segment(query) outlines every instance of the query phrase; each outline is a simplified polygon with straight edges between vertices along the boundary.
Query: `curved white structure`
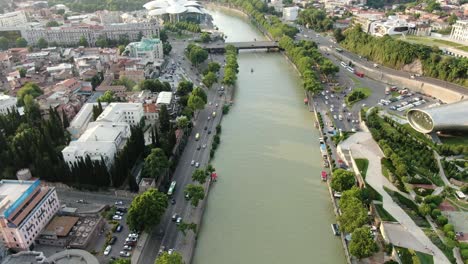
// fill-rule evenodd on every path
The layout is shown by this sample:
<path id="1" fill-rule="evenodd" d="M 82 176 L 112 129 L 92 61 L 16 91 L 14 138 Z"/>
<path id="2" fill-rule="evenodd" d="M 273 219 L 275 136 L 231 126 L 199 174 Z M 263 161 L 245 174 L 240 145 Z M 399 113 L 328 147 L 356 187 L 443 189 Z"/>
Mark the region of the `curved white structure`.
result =
<path id="1" fill-rule="evenodd" d="M 465 100 L 451 104 L 448 104 L 426 109 L 412 109 L 408 111 L 407 116 L 408 121 L 413 128 L 418 131 L 424 133 L 428 133 L 440 131 L 468 131 L 468 100 Z"/>
<path id="2" fill-rule="evenodd" d="M 142 6 L 148 10 L 148 15 L 153 16 L 157 16 L 167 14 L 174 15 L 187 13 L 202 14 L 206 14 L 206 11 L 199 2 L 195 1 L 185 0 L 154 0 L 147 3 Z"/>

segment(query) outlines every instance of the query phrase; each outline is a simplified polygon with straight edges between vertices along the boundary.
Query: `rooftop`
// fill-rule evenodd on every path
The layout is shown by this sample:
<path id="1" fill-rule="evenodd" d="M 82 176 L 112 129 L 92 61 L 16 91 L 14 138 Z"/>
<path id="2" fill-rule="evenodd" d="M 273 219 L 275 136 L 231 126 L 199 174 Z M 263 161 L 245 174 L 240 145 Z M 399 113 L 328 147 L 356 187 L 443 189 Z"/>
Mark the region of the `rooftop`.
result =
<path id="1" fill-rule="evenodd" d="M 159 93 L 156 104 L 170 104 L 172 99 L 172 93 L 170 92 L 166 92 L 164 91 Z"/>
<path id="2" fill-rule="evenodd" d="M 68 235 L 74 225 L 78 222 L 79 218 L 80 217 L 64 216 L 55 216 L 49 223 L 45 228 L 43 232 L 47 232 L 50 233 L 55 234 L 62 237 Z"/>
<path id="3" fill-rule="evenodd" d="M 25 194 L 26 194 L 30 187 L 32 187 L 36 181 L 30 181 L 8 180 L 0 180 L 0 216 L 4 216 L 5 211 L 13 206 L 15 202 L 16 202 Z"/>
<path id="4" fill-rule="evenodd" d="M 70 250 L 65 250 L 57 253 L 53 255 L 48 258 L 50 262 L 58 264 L 99 264 L 99 262 L 96 258 L 95 256 L 84 250 L 74 249 L 68 249 Z"/>
<path id="5" fill-rule="evenodd" d="M 135 49 L 138 51 L 150 51 L 155 49 L 153 48 L 161 42 L 160 39 L 154 38 L 146 38 L 144 36 L 140 42 L 133 42 L 129 44 L 128 43 L 128 47 Z"/>
<path id="6" fill-rule="evenodd" d="M 122 112 L 129 111 L 138 111 L 142 108 L 142 104 L 138 103 L 111 103 L 99 116 L 96 120 L 97 121 L 104 121 L 115 122 L 119 121 L 120 118 L 122 114 Z"/>
<path id="7" fill-rule="evenodd" d="M 78 140 L 79 142 L 102 141 L 114 142 L 118 138 L 121 133 L 124 134 L 125 132 L 125 128 L 129 126 L 128 124 L 124 123 L 119 123 L 97 122 L 93 122 L 89 124 L 87 129 L 81 136 Z"/>

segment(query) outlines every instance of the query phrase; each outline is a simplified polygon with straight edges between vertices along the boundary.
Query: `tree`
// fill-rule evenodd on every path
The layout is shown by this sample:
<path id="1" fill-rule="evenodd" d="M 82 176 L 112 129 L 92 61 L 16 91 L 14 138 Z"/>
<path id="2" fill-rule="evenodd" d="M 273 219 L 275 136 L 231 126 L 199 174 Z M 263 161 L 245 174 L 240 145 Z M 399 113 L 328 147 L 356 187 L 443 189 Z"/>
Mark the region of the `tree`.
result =
<path id="1" fill-rule="evenodd" d="M 172 49 L 172 45 L 168 42 L 163 42 L 163 53 L 164 55 L 168 55 L 171 51 Z"/>
<path id="2" fill-rule="evenodd" d="M 36 84 L 31 82 L 27 82 L 18 92 L 17 94 L 18 102 L 19 105 L 24 105 L 24 104 L 23 100 L 26 95 L 30 95 L 34 98 L 35 98 L 43 94 L 43 92 L 41 88 Z"/>
<path id="3" fill-rule="evenodd" d="M 101 48 L 104 48 L 109 46 L 108 40 L 104 37 L 102 36 L 100 36 L 96 41 L 95 45 Z"/>
<path id="4" fill-rule="evenodd" d="M 89 45 L 89 44 L 86 38 L 84 37 L 86 36 L 81 36 L 78 43 L 79 46 L 88 47 Z"/>
<path id="5" fill-rule="evenodd" d="M 126 91 L 131 91 L 134 87 L 137 84 L 134 81 L 124 76 L 121 76 L 118 80 L 114 80 L 113 83 L 113 85 L 123 85 L 128 90 Z"/>
<path id="6" fill-rule="evenodd" d="M 176 119 L 176 121 L 177 127 L 183 130 L 184 130 L 188 127 L 189 123 L 189 119 L 185 116 L 178 116 Z"/>
<path id="7" fill-rule="evenodd" d="M 351 241 L 349 245 L 349 249 L 351 254 L 359 259 L 365 258 L 373 255 L 378 249 L 378 247 L 372 236 L 372 233 L 369 227 L 362 227 L 356 229 L 352 234 Z"/>
<path id="8" fill-rule="evenodd" d="M 205 195 L 204 189 L 203 186 L 199 185 L 189 184 L 185 187 L 184 194 L 188 195 L 190 198 L 190 199 L 192 206 L 197 207 L 200 200 L 204 199 Z"/>
<path id="9" fill-rule="evenodd" d="M 145 158 L 145 159 L 143 171 L 144 171 L 144 176 L 158 179 L 165 170 L 169 168 L 169 161 L 166 156 L 163 150 L 159 148 L 155 148 L 150 151 L 152 152 Z"/>
<path id="10" fill-rule="evenodd" d="M 200 35 L 200 39 L 203 43 L 207 43 L 211 41 L 211 37 L 209 33 L 207 32 L 202 32 Z"/>
<path id="11" fill-rule="evenodd" d="M 131 264 L 131 260 L 130 259 L 126 259 L 118 258 L 120 259 L 113 260 L 109 263 L 112 264 Z"/>
<path id="12" fill-rule="evenodd" d="M 204 109 L 205 103 L 201 97 L 191 94 L 189 97 L 188 101 L 188 105 L 193 111 L 198 110 L 200 110 Z"/>
<path id="13" fill-rule="evenodd" d="M 162 133 L 167 133 L 170 129 L 170 117 L 167 108 L 167 106 L 163 104 L 160 108 L 159 115 L 159 128 Z"/>
<path id="14" fill-rule="evenodd" d="M 41 37 L 38 41 L 37 44 L 37 46 L 41 49 L 47 48 L 48 47 L 48 43 L 45 39 Z"/>
<path id="15" fill-rule="evenodd" d="M 367 209 L 365 208 L 360 200 L 354 197 L 350 197 L 346 200 L 340 198 L 340 207 L 342 214 L 338 218 L 340 225 L 341 230 L 347 233 L 352 233 L 355 229 L 360 227 L 367 223 L 368 220 Z"/>
<path id="16" fill-rule="evenodd" d="M 23 99 L 24 104 L 24 108 L 26 117 L 30 124 L 35 125 L 37 125 L 41 120 L 41 112 L 39 106 L 39 104 L 35 101 L 33 96 L 29 94 L 26 94 Z"/>
<path id="17" fill-rule="evenodd" d="M 178 84 L 177 93 L 180 97 L 181 96 L 187 95 L 191 93 L 193 89 L 193 83 L 189 81 L 184 80 Z"/>
<path id="18" fill-rule="evenodd" d="M 116 102 L 117 100 L 113 91 L 107 90 L 109 91 L 106 91 L 101 97 L 100 96 L 98 100 L 101 102 L 108 102 L 106 103 Z"/>
<path id="19" fill-rule="evenodd" d="M 345 37 L 342 32 L 342 29 L 338 28 L 333 31 L 333 35 L 336 41 L 339 43 L 345 39 Z"/>
<path id="20" fill-rule="evenodd" d="M 56 27 L 61 26 L 59 25 L 61 24 L 56 21 L 49 21 L 46 23 L 46 27 Z"/>
<path id="21" fill-rule="evenodd" d="M 186 53 L 188 58 L 191 62 L 192 64 L 197 65 L 204 62 L 208 57 L 208 52 L 199 46 L 193 44 L 189 44 L 189 45 L 187 48 L 187 53 Z"/>
<path id="22" fill-rule="evenodd" d="M 21 68 L 18 70 L 21 78 L 27 77 L 26 76 L 27 70 L 25 68 Z"/>
<path id="23" fill-rule="evenodd" d="M 431 210 L 432 210 L 430 206 L 428 204 L 424 203 L 419 206 L 418 210 L 421 215 L 425 216 L 429 214 L 430 214 Z"/>
<path id="24" fill-rule="evenodd" d="M 16 47 L 27 47 L 28 43 L 29 42 L 25 41 L 27 40 L 21 37 L 20 37 L 16 39 Z"/>
<path id="25" fill-rule="evenodd" d="M 440 3 L 435 0 L 429 0 L 428 2 L 427 0 L 427 5 L 425 9 L 427 12 L 431 13 L 435 10 L 441 10 L 441 6 Z"/>
<path id="26" fill-rule="evenodd" d="M 0 36 L 0 50 L 7 50 L 9 47 L 9 42 L 7 38 L 3 36 Z"/>
<path id="27" fill-rule="evenodd" d="M 164 252 L 163 254 L 156 259 L 155 264 L 185 264 L 182 257 L 180 253 L 176 252 L 174 252 L 171 254 L 167 253 L 169 252 Z"/>
<path id="28" fill-rule="evenodd" d="M 320 65 L 320 69 L 322 73 L 328 76 L 330 76 L 334 75 L 334 74 L 339 72 L 339 67 L 332 63 L 330 60 L 327 59 Z"/>
<path id="29" fill-rule="evenodd" d="M 333 173 L 333 177 L 331 182 L 331 186 L 335 191 L 342 192 L 350 189 L 354 186 L 355 182 L 355 180 L 354 173 L 347 171 L 343 169 L 336 169 Z"/>
<path id="30" fill-rule="evenodd" d="M 452 13 L 449 17 L 448 16 L 447 22 L 451 25 L 455 24 L 457 22 L 458 18 L 455 14 Z"/>
<path id="31" fill-rule="evenodd" d="M 67 114 L 66 114 L 64 109 L 62 109 L 62 121 L 63 127 L 64 129 L 68 128 L 70 124 L 69 125 L 69 120 Z"/>
<path id="32" fill-rule="evenodd" d="M 204 75 L 204 76 L 202 80 L 203 83 L 206 87 L 211 88 L 213 84 L 217 82 L 217 78 L 216 74 L 211 71 Z"/>
<path id="33" fill-rule="evenodd" d="M 133 200 L 128 211 L 127 220 L 130 230 L 137 230 L 141 231 L 146 230 L 150 230 L 159 223 L 164 212 L 168 205 L 168 199 L 165 194 L 160 192 L 155 189 L 150 189 L 136 196 Z"/>
<path id="34" fill-rule="evenodd" d="M 192 180 L 195 181 L 199 182 L 200 184 L 204 184 L 208 175 L 206 171 L 202 169 L 197 169 L 193 172 L 192 176 Z"/>
<path id="35" fill-rule="evenodd" d="M 208 64 L 207 70 L 215 73 L 219 72 L 219 71 L 221 67 L 219 63 L 215 62 L 211 62 L 209 63 Z"/>
<path id="36" fill-rule="evenodd" d="M 198 97 L 202 98 L 202 99 L 205 104 L 209 101 L 207 101 L 207 96 L 205 92 L 202 88 L 198 87 L 196 87 L 192 92 L 191 94 L 195 96 L 200 96 Z"/>

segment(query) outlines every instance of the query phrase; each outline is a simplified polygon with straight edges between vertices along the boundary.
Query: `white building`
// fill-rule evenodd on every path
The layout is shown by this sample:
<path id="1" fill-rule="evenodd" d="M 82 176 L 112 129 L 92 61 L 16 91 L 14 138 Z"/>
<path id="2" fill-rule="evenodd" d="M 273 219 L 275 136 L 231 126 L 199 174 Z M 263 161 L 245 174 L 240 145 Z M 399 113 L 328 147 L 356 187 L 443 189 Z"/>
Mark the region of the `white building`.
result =
<path id="1" fill-rule="evenodd" d="M 1 94 L 0 95 L 0 114 L 7 114 L 8 112 L 13 110 L 16 109 L 17 99 L 16 97 L 12 97 L 7 95 Z"/>
<path id="2" fill-rule="evenodd" d="M 160 105 L 162 104 L 169 105 L 171 103 L 172 99 L 172 92 L 167 92 L 163 91 L 158 94 L 158 99 L 157 97 L 156 105 Z"/>
<path id="3" fill-rule="evenodd" d="M 0 180 L 0 192 L 1 196 L 0 205 L 0 241 L 8 248 L 16 250 L 28 250 L 42 230 L 48 223 L 59 209 L 60 204 L 54 187 L 40 186 L 40 180 L 32 180 L 29 170 L 22 170 L 17 173 L 19 180 Z"/>
<path id="4" fill-rule="evenodd" d="M 453 26 L 452 24 L 452 29 L 451 33 L 450 38 L 456 40 L 468 42 L 468 20 L 459 20 L 461 21 L 457 21 Z"/>
<path id="5" fill-rule="evenodd" d="M 138 58 L 143 58 L 149 61 L 154 61 L 158 59 L 164 59 L 163 46 L 161 39 L 151 38 L 152 39 L 143 37 L 141 41 L 128 44 L 124 51 L 124 54 L 128 54 L 129 57 Z"/>
<path id="6" fill-rule="evenodd" d="M 140 103 L 112 103 L 106 107 L 96 120 L 98 122 L 125 122 L 131 125 L 137 125 L 141 120 L 144 116 L 143 105 Z"/>
<path id="7" fill-rule="evenodd" d="M 129 138 L 131 133 L 129 124 L 121 122 L 117 123 L 103 122 L 90 122 L 87 129 L 78 140 L 70 142 L 69 146 L 68 146 L 61 151 L 65 162 L 70 166 L 81 159 L 85 159 L 88 155 L 93 161 L 99 161 L 102 159 L 106 164 L 109 169 L 113 163 L 114 158 L 118 151 L 124 148 L 127 139 Z"/>
<path id="8" fill-rule="evenodd" d="M 26 24 L 28 22 L 28 18 L 24 10 L 20 11 L 18 11 L 2 14 L 0 16 L 0 27 L 17 27 L 17 26 Z"/>
<path id="9" fill-rule="evenodd" d="M 300 8 L 296 6 L 292 7 L 287 7 L 283 8 L 283 19 L 287 21 L 295 21 L 297 18 L 299 11 Z"/>
<path id="10" fill-rule="evenodd" d="M 57 73 L 63 71 L 71 71 L 73 67 L 73 65 L 68 63 L 63 63 L 56 66 L 54 66 L 48 67 L 46 68 L 47 72 L 52 73 L 50 74 Z"/>
<path id="11" fill-rule="evenodd" d="M 396 16 L 389 16 L 387 20 L 385 21 L 379 21 L 371 22 L 369 29 L 369 33 L 373 35 L 381 37 L 385 35 L 391 35 L 406 34 L 410 28 L 414 28 L 416 26 L 415 25 L 407 23 L 407 21 L 402 19 L 400 19 Z"/>
<path id="12" fill-rule="evenodd" d="M 83 105 L 83 106 L 77 114 L 70 123 L 70 126 L 66 129 L 70 132 L 72 139 L 77 139 L 85 132 L 88 125 L 92 120 L 93 118 L 93 106 L 98 106 L 98 103 L 87 103 Z M 107 105 L 107 103 L 101 103 L 101 105 L 104 109 Z"/>
<path id="13" fill-rule="evenodd" d="M 55 42 L 59 44 L 70 45 L 76 45 L 83 35 L 85 37 L 88 43 L 93 47 L 100 36 L 113 40 L 118 40 L 122 37 L 127 37 L 131 41 L 139 40 L 138 37 L 140 33 L 144 36 L 148 37 L 157 36 L 159 37 L 159 24 L 156 22 L 142 22 L 140 23 L 125 23 L 111 24 L 100 26 L 84 25 L 86 26 L 66 26 L 50 28 L 37 28 L 24 30 L 24 37 L 28 42 L 30 44 L 37 44 L 38 39 L 43 38 L 50 43 Z"/>

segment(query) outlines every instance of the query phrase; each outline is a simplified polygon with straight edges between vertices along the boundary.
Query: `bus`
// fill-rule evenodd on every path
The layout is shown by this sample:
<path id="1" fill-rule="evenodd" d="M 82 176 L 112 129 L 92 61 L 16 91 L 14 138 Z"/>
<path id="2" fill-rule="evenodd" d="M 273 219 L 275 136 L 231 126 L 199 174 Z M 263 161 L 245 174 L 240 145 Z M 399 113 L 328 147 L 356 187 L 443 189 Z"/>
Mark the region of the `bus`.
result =
<path id="1" fill-rule="evenodd" d="M 172 181 L 172 182 L 167 193 L 168 196 L 171 196 L 175 190 L 176 185 L 176 181 Z"/>
<path id="2" fill-rule="evenodd" d="M 338 48 L 336 48 L 336 51 L 340 53 L 343 51 L 342 49 Z"/>
<path id="3" fill-rule="evenodd" d="M 198 141 L 200 137 L 200 134 L 198 133 L 196 133 L 195 138 L 196 141 Z"/>

